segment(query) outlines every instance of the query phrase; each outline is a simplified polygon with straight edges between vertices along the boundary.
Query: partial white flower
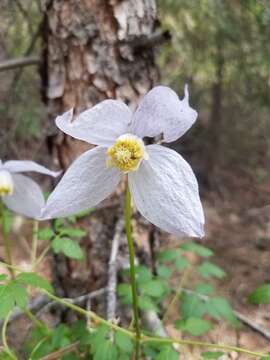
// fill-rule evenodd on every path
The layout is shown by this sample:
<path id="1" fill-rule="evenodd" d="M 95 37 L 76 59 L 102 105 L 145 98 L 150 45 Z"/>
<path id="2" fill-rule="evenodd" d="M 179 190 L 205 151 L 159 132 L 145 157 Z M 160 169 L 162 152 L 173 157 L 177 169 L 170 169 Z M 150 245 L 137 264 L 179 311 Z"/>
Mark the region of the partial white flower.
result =
<path id="1" fill-rule="evenodd" d="M 0 160 L 0 199 L 7 207 L 13 211 L 28 217 L 39 219 L 41 216 L 41 211 L 45 204 L 44 196 L 41 189 L 37 183 L 28 177 L 19 173 L 23 172 L 36 172 L 55 177 L 61 173 L 52 171 L 32 161 L 20 161 L 16 160 L 12 161 L 8 161 L 4 163 Z"/>
<path id="2" fill-rule="evenodd" d="M 85 209 L 95 206 L 115 190 L 123 174 L 128 174 L 128 181 L 133 200 L 137 208 L 144 217 L 157 226 L 172 234 L 203 237 L 204 233 L 204 216 L 199 194 L 197 181 L 191 168 L 183 158 L 173 150 L 159 145 L 152 145 L 146 146 L 143 141 L 144 137 L 154 137 L 161 134 L 165 142 L 172 142 L 181 136 L 190 128 L 197 118 L 197 112 L 190 107 L 188 101 L 188 90 L 186 86 L 184 99 L 180 100 L 175 92 L 166 86 L 156 86 L 143 99 L 134 114 L 123 102 L 116 100 L 105 100 L 92 108 L 83 112 L 73 122 L 73 112 L 69 111 L 56 118 L 56 125 L 64 132 L 79 139 L 99 146 L 84 153 L 72 164 L 48 199 L 47 203 L 42 216 L 46 218 L 65 217 Z"/>

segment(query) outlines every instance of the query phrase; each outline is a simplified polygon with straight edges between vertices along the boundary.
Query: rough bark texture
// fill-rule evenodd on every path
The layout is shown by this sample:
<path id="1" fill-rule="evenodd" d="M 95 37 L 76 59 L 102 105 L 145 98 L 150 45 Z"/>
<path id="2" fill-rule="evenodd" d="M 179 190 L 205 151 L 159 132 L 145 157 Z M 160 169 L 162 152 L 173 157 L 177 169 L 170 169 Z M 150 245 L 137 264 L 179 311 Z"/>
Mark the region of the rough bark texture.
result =
<path id="1" fill-rule="evenodd" d="M 54 117 L 73 107 L 79 112 L 107 98 L 118 98 L 123 100 L 131 106 L 135 108 L 139 98 L 147 92 L 158 80 L 158 74 L 154 62 L 154 54 L 153 47 L 157 42 L 156 34 L 152 35 L 157 25 L 155 0 L 148 0 L 54 0 L 42 2 L 45 14 L 44 33 L 44 47 L 42 73 L 43 81 L 43 96 L 48 108 L 49 118 L 52 125 L 52 135 L 48 140 L 53 149 L 57 149 L 57 157 L 62 168 L 66 168 L 70 163 L 82 150 L 85 145 L 66 136 L 59 134 L 54 127 Z M 84 292 L 106 285 L 108 262 L 115 224 L 121 213 L 116 208 L 92 214 L 86 225 L 90 228 L 90 239 L 85 239 L 85 247 L 87 251 L 87 260 L 85 266 L 72 268 L 73 264 L 69 263 L 63 266 L 58 262 L 57 266 L 64 293 L 68 295 L 77 288 Z"/>
<path id="2" fill-rule="evenodd" d="M 81 0 L 55 0 L 45 2 L 43 5 L 46 15 L 44 33 L 43 81 L 44 99 L 47 103 L 50 118 L 54 119 L 56 115 L 73 107 L 79 112 L 107 98 L 119 98 L 130 104 L 135 105 L 139 97 L 152 87 L 157 79 L 157 72 L 154 64 L 153 49 L 146 40 L 152 36 L 156 22 L 156 8 L 154 0 Z M 77 147 L 72 146 L 70 139 L 61 139 L 59 157 L 62 167 L 66 168 L 70 162 L 77 154 Z"/>

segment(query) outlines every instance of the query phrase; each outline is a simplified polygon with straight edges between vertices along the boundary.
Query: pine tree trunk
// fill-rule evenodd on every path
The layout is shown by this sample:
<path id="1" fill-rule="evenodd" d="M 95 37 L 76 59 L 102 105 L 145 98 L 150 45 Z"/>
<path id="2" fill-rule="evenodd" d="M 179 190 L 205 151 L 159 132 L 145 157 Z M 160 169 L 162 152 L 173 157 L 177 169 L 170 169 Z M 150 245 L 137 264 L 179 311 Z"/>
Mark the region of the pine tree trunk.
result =
<path id="1" fill-rule="evenodd" d="M 116 98 L 121 99 L 134 108 L 138 99 L 150 89 L 158 80 L 158 74 L 154 61 L 154 53 L 153 46 L 157 41 L 152 37 L 157 24 L 155 0 L 67 0 L 52 0 L 43 2 L 45 17 L 43 33 L 43 44 L 44 48 L 42 72 L 43 84 L 43 96 L 48 109 L 49 119 L 52 125 L 52 133 L 48 140 L 54 155 L 54 159 L 58 159 L 62 168 L 66 169 L 70 163 L 84 149 L 85 144 L 59 133 L 55 127 L 53 121 L 56 116 L 73 107 L 77 113 L 107 98 Z M 84 242 L 87 254 L 85 268 L 81 269 L 71 263 L 65 264 L 64 269 L 60 276 L 65 295 L 74 295 L 74 285 L 84 293 L 100 287 L 106 285 L 107 273 L 107 265 L 110 254 L 110 248 L 116 222 L 121 213 L 119 206 L 113 210 L 109 209 L 94 214 L 85 222 L 91 235 Z M 58 262 L 57 267 L 58 274 L 60 267 Z"/>

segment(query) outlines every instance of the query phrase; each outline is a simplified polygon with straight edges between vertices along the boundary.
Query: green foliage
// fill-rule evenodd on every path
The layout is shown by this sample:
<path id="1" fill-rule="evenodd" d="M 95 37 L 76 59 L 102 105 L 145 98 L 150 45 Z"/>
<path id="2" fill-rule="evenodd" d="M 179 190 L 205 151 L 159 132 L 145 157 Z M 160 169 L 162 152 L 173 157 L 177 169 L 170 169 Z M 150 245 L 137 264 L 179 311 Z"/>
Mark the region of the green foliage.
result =
<path id="1" fill-rule="evenodd" d="M 27 302 L 28 298 L 26 289 L 22 286 L 16 281 L 9 281 L 4 285 L 0 285 L 0 318 L 2 319 L 6 317 L 13 309 L 14 307 L 18 306 L 22 308 L 24 308 L 27 304 Z"/>
<path id="2" fill-rule="evenodd" d="M 200 336 L 208 332 L 212 327 L 212 323 L 206 320 L 202 319 L 198 317 L 188 317 L 187 320 L 180 320 L 176 321 L 176 328 L 180 330 L 184 331 L 194 336 Z"/>
<path id="3" fill-rule="evenodd" d="M 57 254 L 61 252 L 62 253 L 66 256 L 77 260 L 82 260 L 84 256 L 83 252 L 81 248 L 77 242 L 69 238 L 65 237 L 60 237 L 56 236 L 53 240 L 52 243 L 52 247 L 53 251 Z"/>
<path id="4" fill-rule="evenodd" d="M 184 243 L 181 247 L 181 249 L 188 252 L 192 252 L 196 254 L 201 257 L 210 257 L 213 255 L 213 251 L 208 248 L 197 243 L 191 241 L 191 242 Z"/>
<path id="5" fill-rule="evenodd" d="M 9 280 L 5 275 L 1 277 L 2 284 L 0 284 L 0 318 L 3 319 L 17 306 L 22 309 L 26 307 L 28 302 L 28 296 L 26 287 L 29 285 L 35 288 L 44 289 L 47 291 L 52 292 L 53 290 L 51 284 L 47 280 L 35 273 L 26 272 L 18 274 L 14 280 Z"/>
<path id="6" fill-rule="evenodd" d="M 204 278 L 208 278 L 212 276 L 213 276 L 220 279 L 224 277 L 227 274 L 221 268 L 211 262 L 205 261 L 198 267 L 198 271 Z"/>
<path id="7" fill-rule="evenodd" d="M 47 227 L 40 229 L 38 233 L 38 239 L 46 241 L 50 241 L 52 250 L 57 254 L 61 253 L 65 255 L 66 257 L 77 260 L 84 260 L 84 254 L 82 249 L 79 244 L 79 240 L 85 236 L 86 236 L 86 231 L 74 226 L 74 223 L 84 214 L 79 214 L 67 220 L 61 219 L 55 220 L 54 225 L 54 229 Z M 89 213 L 90 209 L 86 211 Z M 83 213 L 86 214 L 86 212 Z"/>
<path id="8" fill-rule="evenodd" d="M 24 273 L 20 273 L 16 278 L 17 279 L 15 280 L 24 285 L 29 285 L 33 287 L 43 289 L 49 292 L 53 292 L 53 289 L 51 285 L 48 280 L 47 280 L 41 276 L 33 272 L 22 272 Z"/>
<path id="9" fill-rule="evenodd" d="M 269 304 L 270 302 L 270 284 L 266 284 L 259 287 L 251 293 L 248 299 L 250 303 L 255 304 Z"/>
<path id="10" fill-rule="evenodd" d="M 201 355 L 203 359 L 215 359 L 217 360 L 225 354 L 222 352 L 203 352 Z"/>
<path id="11" fill-rule="evenodd" d="M 178 360 L 179 358 L 179 353 L 174 350 L 171 346 L 163 346 L 159 354 L 157 355 L 156 360 Z"/>

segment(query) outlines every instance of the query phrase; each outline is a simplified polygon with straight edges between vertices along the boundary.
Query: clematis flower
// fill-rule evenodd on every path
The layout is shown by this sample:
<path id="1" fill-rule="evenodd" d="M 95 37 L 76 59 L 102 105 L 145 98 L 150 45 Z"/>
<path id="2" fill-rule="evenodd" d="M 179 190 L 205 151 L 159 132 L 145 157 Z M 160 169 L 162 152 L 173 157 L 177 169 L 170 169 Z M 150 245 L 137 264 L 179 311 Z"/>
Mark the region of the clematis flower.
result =
<path id="1" fill-rule="evenodd" d="M 57 172 L 51 171 L 45 167 L 38 164 L 32 161 L 20 161 L 16 160 L 8 161 L 4 163 L 0 159 L 0 199 L 7 207 L 13 211 L 28 217 L 37 219 L 40 218 L 42 208 L 45 206 L 45 200 L 41 189 L 37 183 L 28 177 L 19 173 L 26 172 L 37 172 L 55 177 L 60 174 Z"/>
<path id="2" fill-rule="evenodd" d="M 143 99 L 134 113 L 122 101 L 114 100 L 105 100 L 90 109 L 83 112 L 73 121 L 73 114 L 72 110 L 56 118 L 56 124 L 64 133 L 98 146 L 85 152 L 74 161 L 48 199 L 43 215 L 46 218 L 65 217 L 96 205 L 103 200 L 115 190 L 122 176 L 127 173 L 128 182 L 134 203 L 140 213 L 149 221 L 164 230 L 173 234 L 203 237 L 204 216 L 199 196 L 197 181 L 191 168 L 185 160 L 175 151 L 160 145 L 144 145 L 143 137 L 154 137 L 162 134 L 164 142 L 173 142 L 181 136 L 190 128 L 197 118 L 197 112 L 190 107 L 188 100 L 189 96 L 187 86 L 183 100 L 179 100 L 177 94 L 169 88 L 164 86 L 156 86 Z"/>

